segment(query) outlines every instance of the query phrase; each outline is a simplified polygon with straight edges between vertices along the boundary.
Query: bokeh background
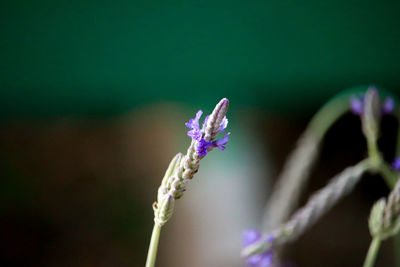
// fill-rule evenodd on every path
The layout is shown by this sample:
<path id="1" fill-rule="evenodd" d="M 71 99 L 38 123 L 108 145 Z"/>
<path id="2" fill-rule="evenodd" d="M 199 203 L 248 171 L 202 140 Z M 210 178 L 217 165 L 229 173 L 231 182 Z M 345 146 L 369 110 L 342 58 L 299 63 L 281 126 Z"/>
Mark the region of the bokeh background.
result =
<path id="1" fill-rule="evenodd" d="M 175 215 L 162 232 L 158 266 L 245 266 L 239 255 L 241 230 L 260 226 L 264 202 L 284 160 L 314 112 L 331 97 L 343 89 L 355 86 L 373 84 L 389 89 L 394 94 L 400 92 L 400 26 L 398 1 L 135 1 L 2 1 L 0 8 L 0 261 L 2 266 L 143 266 L 152 227 L 152 205 L 161 178 L 172 156 L 179 151 L 184 151 L 190 142 L 184 124 L 200 108 L 209 113 L 221 97 L 228 97 L 232 104 L 229 112 L 231 139 L 226 152 L 214 151 L 202 161 L 201 169 L 182 200 L 177 203 Z M 353 194 L 342 202 L 309 232 L 287 250 L 287 260 L 299 266 L 361 266 L 369 241 L 366 219 L 372 202 L 388 192 L 378 177 L 366 176 Z M 325 184 L 331 176 L 365 156 L 365 144 L 357 117 L 348 114 L 329 132 L 316 170 L 307 189 L 308 194 Z M 390 116 L 384 119 L 380 144 L 388 160 L 392 160 L 397 122 Z M 377 266 L 393 266 L 391 242 L 385 242 Z"/>

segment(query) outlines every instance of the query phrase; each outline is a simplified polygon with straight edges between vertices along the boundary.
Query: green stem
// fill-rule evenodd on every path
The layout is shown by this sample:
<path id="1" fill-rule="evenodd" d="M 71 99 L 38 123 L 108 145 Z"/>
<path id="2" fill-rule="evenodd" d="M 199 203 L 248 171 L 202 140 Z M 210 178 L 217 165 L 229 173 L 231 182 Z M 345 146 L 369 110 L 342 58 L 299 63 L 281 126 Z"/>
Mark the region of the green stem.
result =
<path id="1" fill-rule="evenodd" d="M 396 146 L 395 157 L 398 157 L 400 152 L 400 112 L 399 105 L 397 104 L 395 109 L 394 114 L 397 119 L 398 124 Z M 394 255 L 395 259 L 395 266 L 400 267 L 400 233 L 399 233 L 394 236 L 393 244 L 394 246 L 394 251 L 395 251 Z"/>
<path id="2" fill-rule="evenodd" d="M 378 237 L 374 237 L 371 242 L 370 245 L 363 267 L 371 267 L 374 265 L 378 251 L 381 243 L 381 239 Z"/>
<path id="3" fill-rule="evenodd" d="M 161 228 L 162 227 L 157 224 L 154 224 L 154 228 L 153 229 L 150 243 L 147 258 L 145 267 L 154 267 L 155 265 L 156 260 L 157 252 L 158 247 L 159 239 Z"/>
<path id="4" fill-rule="evenodd" d="M 370 138 L 367 137 L 367 140 L 368 154 L 372 164 L 378 168 L 380 168 L 379 167 L 383 161 L 379 152 L 377 144 L 376 139 Z"/>
<path id="5" fill-rule="evenodd" d="M 391 169 L 389 165 L 382 160 L 382 162 L 379 167 L 378 170 L 378 171 L 380 174 L 384 179 L 387 185 L 390 189 L 393 189 L 395 185 L 398 180 L 398 177 L 396 173 Z"/>

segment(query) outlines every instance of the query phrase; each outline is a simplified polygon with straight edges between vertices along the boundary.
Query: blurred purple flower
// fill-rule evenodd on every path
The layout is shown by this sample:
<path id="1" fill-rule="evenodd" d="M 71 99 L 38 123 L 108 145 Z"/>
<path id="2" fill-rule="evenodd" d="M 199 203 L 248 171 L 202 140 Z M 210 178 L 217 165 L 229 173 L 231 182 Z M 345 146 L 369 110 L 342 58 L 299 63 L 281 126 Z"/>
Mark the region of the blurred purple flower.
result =
<path id="1" fill-rule="evenodd" d="M 353 113 L 354 114 L 358 115 L 362 115 L 362 114 L 364 110 L 364 96 L 354 96 L 350 98 L 350 108 Z M 381 103 L 381 113 L 384 114 L 389 114 L 393 112 L 395 105 L 394 99 L 390 97 L 388 97 L 382 102 Z"/>
<path id="2" fill-rule="evenodd" d="M 250 256 L 246 259 L 247 265 L 250 267 L 267 267 L 272 266 L 273 260 L 273 252 L 272 250 L 268 250 L 268 251 Z M 252 229 L 248 229 L 243 232 L 242 239 L 242 245 L 245 247 L 249 246 L 253 244 L 262 239 L 262 236 L 260 232 L 256 230 Z M 270 236 L 266 239 L 270 242 L 273 242 L 274 238 Z"/>
<path id="3" fill-rule="evenodd" d="M 203 137 L 203 133 L 199 126 L 199 121 L 203 113 L 200 109 L 196 114 L 195 118 L 190 119 L 185 125 L 190 129 L 187 133 L 187 135 L 198 142 L 196 149 L 196 153 L 200 156 L 206 156 L 206 154 L 214 148 L 217 148 L 223 151 L 227 148 L 224 146 L 228 143 L 230 133 L 228 133 L 222 138 L 217 140 L 213 140 L 209 142 L 205 141 Z M 221 122 L 219 132 L 225 132 L 225 128 L 226 128 L 228 124 L 228 120 L 225 116 Z M 203 129 L 204 128 L 209 118 L 209 115 L 207 115 L 202 125 Z"/>
<path id="4" fill-rule="evenodd" d="M 382 113 L 385 114 L 389 114 L 393 112 L 395 103 L 394 102 L 393 98 L 388 97 L 388 98 L 385 99 L 382 105 Z"/>
<path id="5" fill-rule="evenodd" d="M 358 97 L 352 97 L 350 100 L 350 107 L 352 112 L 357 115 L 361 115 L 363 112 L 364 107 L 363 109 L 364 102 L 363 104 L 363 99 Z"/>
<path id="6" fill-rule="evenodd" d="M 392 164 L 392 168 L 397 171 L 399 171 L 400 169 L 400 158 L 395 158 L 395 159 Z"/>

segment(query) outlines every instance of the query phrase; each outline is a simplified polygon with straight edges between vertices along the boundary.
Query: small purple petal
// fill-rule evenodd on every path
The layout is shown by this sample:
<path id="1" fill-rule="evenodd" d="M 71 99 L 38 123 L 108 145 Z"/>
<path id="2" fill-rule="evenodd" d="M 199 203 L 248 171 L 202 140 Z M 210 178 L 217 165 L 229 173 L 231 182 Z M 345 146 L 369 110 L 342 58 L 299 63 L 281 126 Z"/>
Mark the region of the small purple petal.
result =
<path id="1" fill-rule="evenodd" d="M 256 242 L 261 239 L 261 233 L 258 231 L 254 229 L 248 229 L 244 231 L 242 235 L 242 245 L 245 247 L 250 245 Z"/>
<path id="2" fill-rule="evenodd" d="M 399 171 L 400 169 L 400 158 L 396 158 L 392 164 L 392 168 L 395 170 Z"/>
<path id="3" fill-rule="evenodd" d="M 258 267 L 266 267 L 271 266 L 273 258 L 273 256 L 272 252 L 267 252 L 263 254 L 262 253 L 262 257 L 258 265 Z"/>
<path id="4" fill-rule="evenodd" d="M 225 145 L 226 145 L 229 139 L 229 137 L 230 133 L 229 133 L 227 134 L 222 138 L 217 140 L 216 140 L 212 142 L 211 147 L 212 148 L 218 147 L 218 149 L 220 149 L 222 151 L 226 149 Z"/>
<path id="5" fill-rule="evenodd" d="M 188 128 L 193 129 L 199 130 L 199 120 L 203 113 L 202 110 L 199 110 L 196 114 L 195 118 L 188 120 L 190 121 L 184 124 L 188 127 Z"/>
<path id="6" fill-rule="evenodd" d="M 275 236 L 271 234 L 272 235 L 267 236 L 266 240 L 270 243 L 273 243 L 275 240 Z"/>
<path id="7" fill-rule="evenodd" d="M 201 138 L 202 134 L 200 130 L 194 129 L 192 130 L 187 132 L 187 135 L 193 139 L 199 141 Z"/>
<path id="8" fill-rule="evenodd" d="M 195 118 L 189 120 L 189 122 L 185 123 L 186 126 L 191 129 L 191 130 L 187 132 L 187 135 L 193 139 L 199 141 L 201 138 L 202 134 L 200 129 L 199 128 L 199 120 L 203 113 L 202 110 L 199 110 L 196 114 Z"/>
<path id="9" fill-rule="evenodd" d="M 273 260 L 273 256 L 272 252 L 267 251 L 267 252 L 260 254 L 256 254 L 249 257 L 248 257 L 246 261 L 248 266 L 251 267 L 267 267 L 271 266 Z"/>
<path id="10" fill-rule="evenodd" d="M 350 107 L 352 112 L 357 115 L 361 115 L 363 112 L 363 103 L 362 99 L 356 97 L 352 97 L 350 101 Z"/>
<path id="11" fill-rule="evenodd" d="M 395 103 L 394 102 L 393 98 L 389 98 L 391 97 L 385 99 L 382 106 L 382 110 L 383 114 L 389 114 L 393 112 Z"/>
<path id="12" fill-rule="evenodd" d="M 226 127 L 227 127 L 228 123 L 228 120 L 225 115 L 223 119 L 221 122 L 220 128 L 219 131 L 222 132 L 223 132 Z"/>
<path id="13" fill-rule="evenodd" d="M 256 254 L 251 256 L 246 259 L 247 265 L 250 267 L 258 267 L 260 262 L 262 259 L 262 255 L 260 254 Z"/>
<path id="14" fill-rule="evenodd" d="M 199 142 L 198 140 L 198 144 L 196 149 L 196 153 L 200 156 L 206 156 L 208 149 L 208 147 L 213 143 L 205 141 L 202 137 Z"/>

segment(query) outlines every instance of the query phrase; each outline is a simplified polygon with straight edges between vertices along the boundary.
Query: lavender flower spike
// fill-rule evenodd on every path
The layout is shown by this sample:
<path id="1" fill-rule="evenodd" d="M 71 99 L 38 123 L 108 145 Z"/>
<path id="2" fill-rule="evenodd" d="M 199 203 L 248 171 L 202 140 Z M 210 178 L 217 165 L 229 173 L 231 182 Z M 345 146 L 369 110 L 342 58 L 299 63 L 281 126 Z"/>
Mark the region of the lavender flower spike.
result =
<path id="1" fill-rule="evenodd" d="M 202 128 L 200 128 L 200 119 L 203 113 L 200 109 L 194 117 L 184 124 L 190 129 L 186 134 L 192 138 L 192 142 L 187 151 L 186 155 L 179 153 L 175 156 L 166 172 L 158 191 L 157 201 L 153 205 L 156 224 L 160 226 L 164 225 L 172 215 L 174 206 L 174 201 L 181 198 L 186 190 L 186 185 L 198 170 L 200 160 L 210 151 L 214 148 L 225 150 L 230 133 L 228 133 L 221 139 L 215 140 L 216 135 L 220 132 L 225 132 L 228 122 L 225 116 L 228 108 L 229 102 L 225 97 L 216 106 L 212 114 L 206 117 Z M 206 139 L 207 134 L 215 137 L 211 139 Z"/>
<path id="2" fill-rule="evenodd" d="M 204 125 L 203 130 L 205 134 L 204 139 L 208 142 L 216 138 L 217 134 L 221 131 L 222 126 L 226 126 L 228 122 L 225 116 L 227 112 L 229 105 L 229 101 L 227 98 L 223 98 L 216 106 L 214 110 L 208 119 L 206 124 Z"/>
<path id="3" fill-rule="evenodd" d="M 195 118 L 191 119 L 185 125 L 191 130 L 186 134 L 193 139 L 195 150 L 196 156 L 201 157 L 206 156 L 208 152 L 212 150 L 213 148 L 217 148 L 221 150 L 225 150 L 225 146 L 228 141 L 230 133 L 227 133 L 223 138 L 216 140 L 215 139 L 220 132 L 224 132 L 228 124 L 228 120 L 225 116 L 229 105 L 228 99 L 224 98 L 217 104 L 214 110 L 211 115 L 207 115 L 202 125 L 202 130 L 199 126 L 199 121 L 201 116 L 203 112 L 200 110 L 197 112 Z"/>
<path id="4" fill-rule="evenodd" d="M 219 132 L 225 132 L 228 122 L 226 115 L 229 104 L 228 99 L 224 98 L 217 105 L 211 115 L 207 116 L 200 130 L 200 119 L 203 113 L 200 109 L 194 118 L 189 120 L 185 125 L 190 129 L 187 134 L 192 140 L 186 154 L 178 153 L 172 160 L 163 178 L 157 194 L 157 201 L 153 203 L 154 217 L 154 225 L 149 247 L 146 263 L 146 267 L 154 267 L 155 265 L 160 233 L 162 226 L 172 217 L 176 200 L 181 198 L 186 190 L 186 184 L 193 178 L 199 167 L 199 162 L 207 153 L 216 147 L 221 150 L 225 150 L 225 145 L 227 144 L 230 133 L 228 133 L 222 138 L 218 140 L 215 139 Z"/>

